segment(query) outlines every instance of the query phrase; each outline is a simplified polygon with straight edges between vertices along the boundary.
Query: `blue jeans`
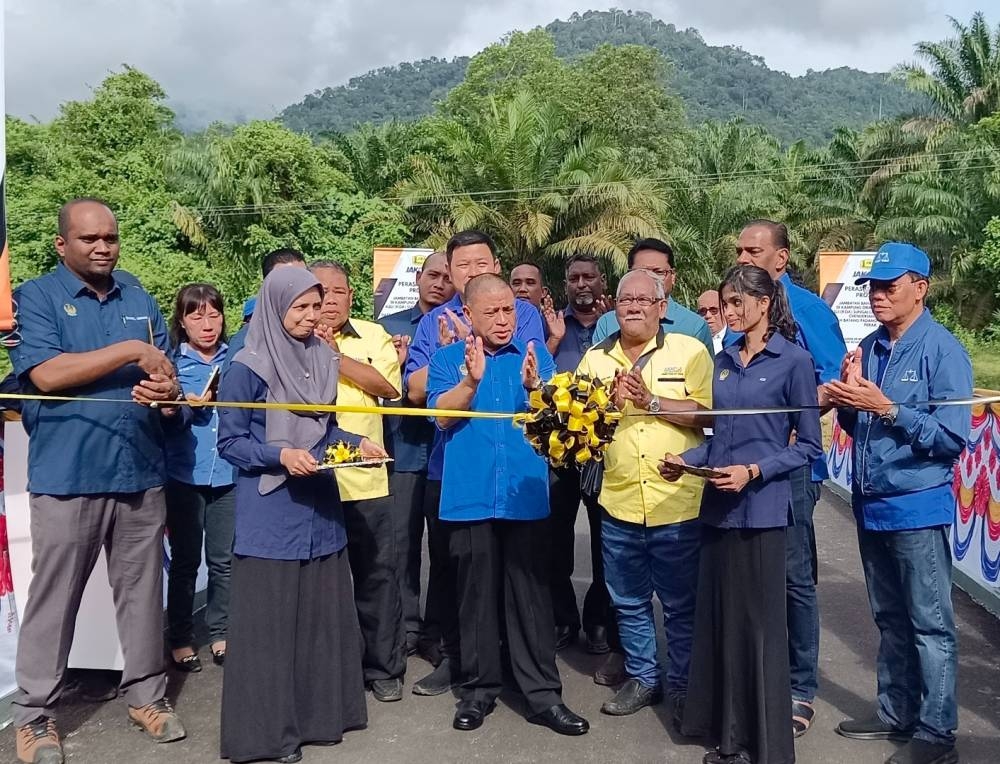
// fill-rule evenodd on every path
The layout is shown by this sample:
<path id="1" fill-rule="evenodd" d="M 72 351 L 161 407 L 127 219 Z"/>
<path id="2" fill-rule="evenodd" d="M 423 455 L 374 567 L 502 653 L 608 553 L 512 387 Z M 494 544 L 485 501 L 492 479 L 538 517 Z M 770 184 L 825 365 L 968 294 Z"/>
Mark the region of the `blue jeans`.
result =
<path id="1" fill-rule="evenodd" d="M 912 730 L 915 738 L 946 745 L 954 744 L 957 721 L 956 679 L 957 667 L 957 644 L 951 593 L 952 561 L 946 527 L 940 526 L 926 529 L 891 531 L 871 531 L 858 528 L 859 545 L 873 616 L 880 633 L 880 643 L 877 660 L 878 714 L 883 721 L 901 730 Z"/>
<path id="2" fill-rule="evenodd" d="M 649 687 L 660 687 L 660 669 L 657 659 L 656 632 L 653 615 L 652 597 L 655 592 L 663 607 L 668 663 L 666 678 L 667 691 L 671 696 L 680 697 L 686 693 L 692 641 L 701 532 L 698 520 L 652 527 L 620 521 L 605 513 L 602 518 L 602 544 L 606 583 L 617 618 L 627 674 Z"/>
<path id="3" fill-rule="evenodd" d="M 820 627 L 816 593 L 817 575 L 817 558 L 813 514 L 820 495 L 820 484 L 812 482 L 810 465 L 790 473 L 793 523 L 786 529 L 786 601 L 790 674 L 792 700 L 812 703 L 817 692 Z"/>

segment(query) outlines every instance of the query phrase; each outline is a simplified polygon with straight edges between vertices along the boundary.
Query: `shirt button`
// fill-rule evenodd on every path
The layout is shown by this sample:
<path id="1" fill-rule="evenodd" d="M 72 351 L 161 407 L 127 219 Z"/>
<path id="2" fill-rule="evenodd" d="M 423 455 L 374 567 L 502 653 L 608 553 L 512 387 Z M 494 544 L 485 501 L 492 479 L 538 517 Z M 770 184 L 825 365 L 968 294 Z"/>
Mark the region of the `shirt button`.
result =
<path id="1" fill-rule="evenodd" d="M 305 378 L 310 378 L 310 374 L 308 372 L 304 374 Z"/>

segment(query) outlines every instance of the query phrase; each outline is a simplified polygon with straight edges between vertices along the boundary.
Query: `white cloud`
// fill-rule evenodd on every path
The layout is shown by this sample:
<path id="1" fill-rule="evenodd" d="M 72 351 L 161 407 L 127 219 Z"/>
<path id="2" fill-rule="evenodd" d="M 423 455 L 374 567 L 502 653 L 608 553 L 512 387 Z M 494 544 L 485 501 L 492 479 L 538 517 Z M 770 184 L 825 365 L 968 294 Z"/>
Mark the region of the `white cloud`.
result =
<path id="1" fill-rule="evenodd" d="M 179 109 L 202 119 L 271 116 L 315 89 L 334 86 L 371 69 L 423 57 L 472 54 L 514 28 L 528 29 L 585 9 L 570 0 L 509 0 L 501 5 L 480 0 L 386 0 L 378 4 L 353 0 L 168 0 L 125 2 L 118 0 L 6 0 L 6 102 L 8 113 L 48 120 L 63 101 L 84 97 L 109 72 L 127 61 L 159 80 Z M 965 0 L 935 0 L 640 0 L 643 9 L 681 29 L 695 25 L 711 45 L 735 44 L 764 57 L 770 66 L 795 73 L 844 65 L 879 71 L 910 58 L 914 40 L 942 38 L 950 33 L 945 12 L 967 20 L 974 7 Z"/>

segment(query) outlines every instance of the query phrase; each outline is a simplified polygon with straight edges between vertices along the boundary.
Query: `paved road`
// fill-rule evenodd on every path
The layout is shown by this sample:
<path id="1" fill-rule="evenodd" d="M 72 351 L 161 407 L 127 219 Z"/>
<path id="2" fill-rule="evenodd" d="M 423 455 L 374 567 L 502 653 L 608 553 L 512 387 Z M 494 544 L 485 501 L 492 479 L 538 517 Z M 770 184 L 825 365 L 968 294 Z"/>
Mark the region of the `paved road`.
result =
<path id="1" fill-rule="evenodd" d="M 703 745 L 674 736 L 666 705 L 625 718 L 602 717 L 598 709 L 612 691 L 592 683 L 590 676 L 602 660 L 573 647 L 559 654 L 566 703 L 590 719 L 592 732 L 580 738 L 565 738 L 525 722 L 519 697 L 507 693 L 481 730 L 465 734 L 451 729 L 454 699 L 449 695 L 424 699 L 407 693 L 402 702 L 384 705 L 369 699 L 369 728 L 348 734 L 343 743 L 332 748 L 306 747 L 304 761 L 310 764 L 332 763 L 349 764 L 439 764 L 455 762 L 563 762 L 579 764 L 627 761 L 698 764 L 704 752 Z M 873 666 L 876 643 L 859 563 L 853 522 L 844 503 L 827 492 L 817 510 L 817 530 L 821 561 L 820 597 L 822 612 L 821 683 L 815 727 L 796 744 L 800 763 L 881 762 L 895 749 L 893 743 L 861 743 L 840 738 L 832 729 L 844 717 L 867 713 L 874 690 Z M 190 735 L 183 742 L 156 747 L 127 725 L 123 699 L 99 705 L 67 701 L 60 723 L 69 760 L 73 764 L 197 762 L 218 762 L 218 716 L 222 671 L 207 661 L 205 672 L 185 677 L 171 675 L 171 691 Z M 961 655 L 959 680 L 960 714 L 959 746 L 963 762 L 981 764 L 1000 762 L 1000 623 L 960 592 L 955 592 Z M 577 526 L 578 569 L 589 570 L 585 522 Z M 430 668 L 421 659 L 410 658 L 406 689 Z M 0 735 L 0 760 L 14 761 L 12 731 Z M 587 581 L 576 581 L 581 597 Z"/>

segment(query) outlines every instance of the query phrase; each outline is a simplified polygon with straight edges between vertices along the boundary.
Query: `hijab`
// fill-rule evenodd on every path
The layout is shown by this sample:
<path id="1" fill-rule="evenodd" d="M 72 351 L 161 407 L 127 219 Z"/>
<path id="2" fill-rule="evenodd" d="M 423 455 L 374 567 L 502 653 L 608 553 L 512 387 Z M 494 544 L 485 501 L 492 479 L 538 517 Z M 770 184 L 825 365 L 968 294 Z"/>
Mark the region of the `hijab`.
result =
<path id="1" fill-rule="evenodd" d="M 299 404 L 308 403 L 329 404 L 335 401 L 338 381 L 340 356 L 326 343 L 312 334 L 303 341 L 292 337 L 283 326 L 283 318 L 296 299 L 312 288 L 322 289 L 319 281 L 307 270 L 296 267 L 281 267 L 273 270 L 264 280 L 248 330 L 245 347 L 233 358 L 249 368 L 263 380 L 267 388 L 266 401 Z M 325 413 L 268 409 L 265 413 L 265 437 L 268 444 L 284 448 L 312 449 L 326 438 L 330 415 Z M 259 494 L 266 495 L 285 483 L 288 472 L 282 467 L 260 477 Z"/>

